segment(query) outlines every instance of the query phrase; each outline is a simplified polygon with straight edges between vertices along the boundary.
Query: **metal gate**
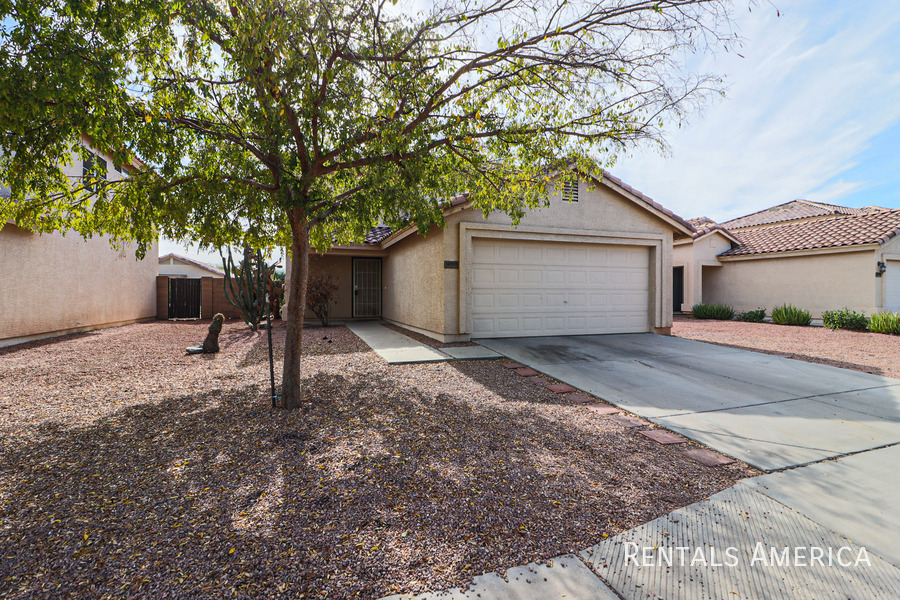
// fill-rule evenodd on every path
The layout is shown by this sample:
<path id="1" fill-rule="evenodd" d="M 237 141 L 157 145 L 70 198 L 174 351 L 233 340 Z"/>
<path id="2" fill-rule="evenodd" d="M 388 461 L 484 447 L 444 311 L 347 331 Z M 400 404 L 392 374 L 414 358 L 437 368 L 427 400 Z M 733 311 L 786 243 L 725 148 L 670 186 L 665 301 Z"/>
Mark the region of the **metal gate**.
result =
<path id="1" fill-rule="evenodd" d="M 381 286 L 382 264 L 380 258 L 353 258 L 353 317 L 381 317 Z"/>
<path id="2" fill-rule="evenodd" d="M 168 319 L 193 318 L 200 318 L 201 310 L 201 279 L 169 278 L 168 301 Z"/>

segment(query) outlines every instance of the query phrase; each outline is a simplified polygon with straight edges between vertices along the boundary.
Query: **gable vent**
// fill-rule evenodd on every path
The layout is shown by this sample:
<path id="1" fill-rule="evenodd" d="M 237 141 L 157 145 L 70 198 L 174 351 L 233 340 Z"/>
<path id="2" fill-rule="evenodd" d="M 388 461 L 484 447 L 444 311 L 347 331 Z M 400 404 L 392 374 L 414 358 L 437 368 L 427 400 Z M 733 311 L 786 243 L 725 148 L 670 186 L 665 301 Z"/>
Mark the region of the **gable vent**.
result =
<path id="1" fill-rule="evenodd" d="M 562 200 L 569 202 L 578 202 L 579 198 L 578 193 L 579 189 L 578 180 L 572 181 L 565 181 L 563 185 L 562 194 Z"/>

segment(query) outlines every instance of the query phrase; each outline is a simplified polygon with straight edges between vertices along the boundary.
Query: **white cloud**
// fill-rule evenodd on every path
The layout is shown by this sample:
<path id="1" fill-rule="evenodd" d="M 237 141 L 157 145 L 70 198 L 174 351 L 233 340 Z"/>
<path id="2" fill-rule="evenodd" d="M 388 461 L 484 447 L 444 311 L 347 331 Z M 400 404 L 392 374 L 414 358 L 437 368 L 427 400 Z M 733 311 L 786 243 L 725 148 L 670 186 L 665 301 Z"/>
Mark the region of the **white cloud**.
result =
<path id="1" fill-rule="evenodd" d="M 680 215 L 688 217 L 705 215 L 722 220 L 801 197 L 835 202 L 848 193 L 866 186 L 866 182 L 842 180 L 841 175 L 854 166 L 872 138 L 900 120 L 900 43 L 900 16 L 886 3 L 854 3 L 799 1 L 778 3 L 783 16 L 777 17 L 774 8 L 765 3 L 737 21 L 747 42 L 740 51 L 744 58 L 730 54 L 713 56 L 701 62 L 700 69 L 726 74 L 730 87 L 726 96 L 669 137 L 671 155 L 665 158 L 649 150 L 622 157 L 613 172 Z"/>

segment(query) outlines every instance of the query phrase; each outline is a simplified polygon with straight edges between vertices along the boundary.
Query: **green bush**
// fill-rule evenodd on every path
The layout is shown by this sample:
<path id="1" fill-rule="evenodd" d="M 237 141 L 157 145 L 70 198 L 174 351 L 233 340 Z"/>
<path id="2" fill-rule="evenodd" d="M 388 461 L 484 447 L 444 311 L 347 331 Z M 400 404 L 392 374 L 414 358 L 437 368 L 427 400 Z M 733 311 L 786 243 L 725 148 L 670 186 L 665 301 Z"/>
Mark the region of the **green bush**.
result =
<path id="1" fill-rule="evenodd" d="M 873 314 L 869 320 L 868 326 L 868 330 L 874 332 L 887 334 L 900 335 L 900 313 L 896 312 L 883 312 Z"/>
<path id="2" fill-rule="evenodd" d="M 754 322 L 758 323 L 764 321 L 766 312 L 764 308 L 758 308 L 758 309 L 740 313 L 737 317 L 738 321 L 749 322 Z"/>
<path id="3" fill-rule="evenodd" d="M 828 328 L 833 330 L 844 329 L 859 331 L 864 331 L 868 328 L 869 320 L 864 313 L 853 311 L 848 308 L 839 310 L 825 311 L 822 316 L 824 325 Z"/>
<path id="4" fill-rule="evenodd" d="M 731 320 L 734 316 L 734 311 L 730 306 L 718 304 L 695 304 L 692 308 L 693 317 L 701 319 Z"/>
<path id="5" fill-rule="evenodd" d="M 790 304 L 787 304 L 775 307 L 772 311 L 772 319 L 774 323 L 782 325 L 787 325 L 806 326 L 810 324 L 811 320 L 811 316 L 810 312 L 804 309 L 796 307 Z"/>

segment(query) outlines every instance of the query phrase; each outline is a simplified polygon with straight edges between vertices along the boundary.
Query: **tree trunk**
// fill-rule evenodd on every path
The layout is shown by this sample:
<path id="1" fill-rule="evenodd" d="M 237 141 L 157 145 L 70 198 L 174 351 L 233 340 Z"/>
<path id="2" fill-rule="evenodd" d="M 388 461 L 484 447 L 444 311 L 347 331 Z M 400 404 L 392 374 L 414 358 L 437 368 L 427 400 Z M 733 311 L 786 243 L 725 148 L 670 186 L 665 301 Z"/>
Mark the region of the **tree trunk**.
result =
<path id="1" fill-rule="evenodd" d="M 306 216 L 301 207 L 294 207 L 288 214 L 292 232 L 291 261 L 291 275 L 288 283 L 289 294 L 287 310 L 286 339 L 285 343 L 281 406 L 285 409 L 296 409 L 302 404 L 301 385 L 301 365 L 303 321 L 306 305 L 309 258 L 309 229 Z"/>

